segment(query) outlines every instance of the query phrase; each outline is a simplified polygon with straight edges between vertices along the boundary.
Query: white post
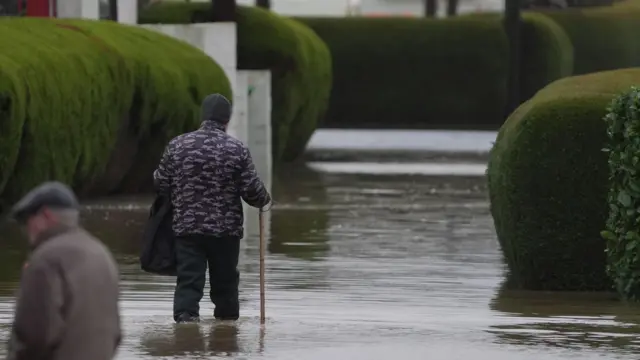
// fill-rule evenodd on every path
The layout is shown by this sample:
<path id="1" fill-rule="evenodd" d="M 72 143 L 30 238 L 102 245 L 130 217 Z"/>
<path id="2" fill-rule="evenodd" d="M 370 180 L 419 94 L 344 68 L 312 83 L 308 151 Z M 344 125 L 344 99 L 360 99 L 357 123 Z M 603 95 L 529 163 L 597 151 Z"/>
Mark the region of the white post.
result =
<path id="1" fill-rule="evenodd" d="M 254 70 L 247 71 L 249 92 L 248 103 L 248 145 L 250 149 L 259 174 L 269 189 L 271 188 L 272 176 L 272 139 L 271 116 L 272 109 L 271 88 L 271 72 L 268 70 Z"/>
<path id="2" fill-rule="evenodd" d="M 94 19 L 99 19 L 99 0 L 57 0 L 57 18 Z"/>
<path id="3" fill-rule="evenodd" d="M 236 75 L 236 85 L 234 91 L 234 96 L 232 100 L 233 104 L 233 111 L 232 118 L 230 121 L 227 132 L 232 136 L 238 139 L 248 145 L 248 95 L 247 91 L 248 85 L 248 77 L 246 73 L 242 71 L 238 71 Z"/>
<path id="4" fill-rule="evenodd" d="M 272 161 L 271 122 L 271 73 L 267 70 L 256 70 L 254 71 L 238 71 L 238 77 L 247 77 L 248 103 L 248 131 L 247 144 L 250 150 L 258 174 L 264 183 L 268 191 L 271 192 L 272 184 Z M 256 235 L 255 231 L 259 230 L 258 218 L 251 214 L 245 223 L 250 235 Z M 269 236 L 270 232 L 271 216 L 271 212 L 264 213 L 265 228 L 265 236 Z"/>
<path id="5" fill-rule="evenodd" d="M 138 23 L 138 0 L 117 0 L 117 6 L 118 12 L 117 14 L 119 23 L 134 25 Z"/>
<path id="6" fill-rule="evenodd" d="M 247 92 L 248 84 L 248 77 L 246 73 L 242 71 L 238 71 L 236 75 L 236 86 L 234 90 L 233 109 L 232 118 L 227 129 L 227 133 L 246 144 L 248 143 L 248 128 L 247 124 L 248 120 L 248 96 Z M 245 203 L 243 201 L 245 236 L 258 235 L 259 229 L 257 219 L 257 212 Z"/>

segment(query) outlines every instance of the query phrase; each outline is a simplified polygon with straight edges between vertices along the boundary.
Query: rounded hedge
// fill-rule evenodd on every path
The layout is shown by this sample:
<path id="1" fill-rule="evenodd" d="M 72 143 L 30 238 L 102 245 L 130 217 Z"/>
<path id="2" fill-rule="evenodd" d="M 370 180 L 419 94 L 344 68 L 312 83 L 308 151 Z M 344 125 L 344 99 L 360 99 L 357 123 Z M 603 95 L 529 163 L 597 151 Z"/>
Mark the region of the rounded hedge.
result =
<path id="1" fill-rule="evenodd" d="M 520 95 L 522 103 L 534 96 L 537 91 L 554 81 L 569 76 L 573 75 L 574 55 L 572 43 L 566 32 L 556 23 L 551 19 L 541 14 L 531 13 L 525 13 L 523 17 L 522 40 L 522 51 L 520 75 Z"/>
<path id="2" fill-rule="evenodd" d="M 607 140 L 604 118 L 608 104 L 615 94 L 640 81 L 640 69 L 625 69 L 567 78 L 552 83 L 518 108 L 507 120 L 500 130 L 492 151 L 487 171 L 491 210 L 500 244 L 509 269 L 509 283 L 512 287 L 533 290 L 611 290 L 611 282 L 606 274 L 605 243 L 600 234 L 608 215 L 607 196 L 609 190 L 607 156 L 602 150 Z"/>
<path id="3" fill-rule="evenodd" d="M 41 181 L 54 179 L 70 184 L 82 194 L 102 194 L 122 190 L 139 190 L 145 187 L 167 141 L 176 134 L 196 128 L 199 123 L 200 101 L 209 93 L 218 92 L 231 96 L 229 83 L 221 68 L 200 50 L 156 32 L 110 22 L 24 18 L 12 18 L 0 21 L 0 114 L 0 197 L 4 203 L 11 202 Z"/>
<path id="4" fill-rule="evenodd" d="M 310 29 L 297 21 L 283 17 L 260 8 L 238 6 L 237 11 L 237 32 L 238 68 L 247 70 L 260 69 L 270 69 L 272 73 L 272 127 L 274 160 L 293 161 L 303 153 L 308 141 L 325 114 L 332 82 L 332 70 L 330 53 L 324 42 Z M 194 23 L 212 21 L 211 3 L 173 3 L 167 2 L 154 4 L 140 13 L 140 23 Z"/>

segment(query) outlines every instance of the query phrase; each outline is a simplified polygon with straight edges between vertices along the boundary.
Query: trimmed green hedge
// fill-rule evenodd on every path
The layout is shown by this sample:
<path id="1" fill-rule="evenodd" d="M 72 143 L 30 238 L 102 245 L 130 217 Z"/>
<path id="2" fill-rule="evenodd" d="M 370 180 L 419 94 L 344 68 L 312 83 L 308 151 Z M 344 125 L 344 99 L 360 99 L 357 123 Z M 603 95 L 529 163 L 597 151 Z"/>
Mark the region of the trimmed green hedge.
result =
<path id="1" fill-rule="evenodd" d="M 522 32 L 522 60 L 520 72 L 520 96 L 522 103 L 534 96 L 536 92 L 556 80 L 569 76 L 573 73 L 574 59 L 574 53 L 571 41 L 565 31 L 551 19 L 541 14 L 531 13 L 525 13 Z"/>
<path id="2" fill-rule="evenodd" d="M 453 126 L 466 124 L 471 122 L 480 126 L 495 123 L 495 119 L 501 118 L 505 108 L 507 72 L 507 40 L 497 17 L 465 17 L 444 20 L 391 18 L 306 18 L 300 20 L 311 27 L 328 44 L 333 60 L 334 83 L 325 125 L 329 127 L 362 127 L 435 126 L 442 124 Z"/>
<path id="3" fill-rule="evenodd" d="M 330 52 L 323 41 L 312 31 L 298 22 L 255 7 L 238 7 L 237 14 L 238 38 L 238 68 L 243 69 L 270 69 L 272 73 L 272 90 L 273 108 L 272 117 L 274 153 L 274 159 L 289 161 L 296 159 L 304 150 L 308 141 L 324 115 L 327 106 L 332 80 Z M 189 23 L 206 22 L 211 20 L 211 3 L 170 3 L 154 4 L 140 13 L 140 23 Z"/>
<path id="4" fill-rule="evenodd" d="M 450 19 L 360 18 L 302 18 L 330 47 L 334 64 L 334 85 L 325 127 L 421 128 L 494 128 L 502 124 L 506 87 L 508 46 L 499 14 L 472 14 Z M 598 71 L 640 66 L 640 7 L 640 0 L 628 0 L 611 7 L 604 7 L 525 13 L 522 38 L 521 99 L 525 101 L 550 82 L 564 77 Z"/>
<path id="5" fill-rule="evenodd" d="M 174 135 L 198 127 L 201 100 L 209 93 L 219 92 L 230 96 L 230 86 L 221 68 L 202 52 L 186 44 L 156 32 L 109 22 L 23 18 L 0 19 L 0 150 L 0 198 L 5 202 L 11 202 L 41 181 L 54 179 L 69 183 L 81 193 L 107 193 L 119 190 L 139 190 L 148 184 L 151 171 L 156 165 L 165 143 Z"/>
<path id="6" fill-rule="evenodd" d="M 640 88 L 634 87 L 621 94 L 612 101 L 606 117 L 608 141 L 605 149 L 608 153 L 609 175 L 609 183 L 610 187 L 608 196 L 609 212 L 605 229 L 602 234 L 607 243 L 608 274 L 612 279 L 619 294 L 625 299 L 639 301 L 640 297 L 640 257 L 637 253 L 640 249 L 640 231 L 637 227 L 640 223 L 640 178 L 638 170 L 640 162 Z"/>
<path id="7" fill-rule="evenodd" d="M 640 69 L 625 69 L 567 78 L 552 83 L 518 108 L 507 120 L 500 130 L 491 154 L 488 169 L 488 182 L 492 213 L 499 241 L 510 272 L 510 283 L 513 287 L 534 290 L 611 290 L 611 282 L 605 271 L 605 241 L 599 236 L 608 214 L 607 197 L 609 188 L 608 177 L 607 154 L 602 151 L 607 141 L 605 117 L 607 107 L 614 95 L 640 82 Z"/>
<path id="8" fill-rule="evenodd" d="M 334 82 L 326 124 L 327 127 L 341 127 L 474 128 L 494 128 L 502 122 L 505 107 L 508 64 L 508 45 L 500 14 L 479 14 L 441 20 L 394 18 L 302 18 L 330 47 L 334 65 Z M 522 93 L 528 98 L 543 86 L 560 77 L 570 76 L 573 54 L 567 35 L 552 21 L 541 14 L 527 14 L 524 21 L 523 46 Z"/>

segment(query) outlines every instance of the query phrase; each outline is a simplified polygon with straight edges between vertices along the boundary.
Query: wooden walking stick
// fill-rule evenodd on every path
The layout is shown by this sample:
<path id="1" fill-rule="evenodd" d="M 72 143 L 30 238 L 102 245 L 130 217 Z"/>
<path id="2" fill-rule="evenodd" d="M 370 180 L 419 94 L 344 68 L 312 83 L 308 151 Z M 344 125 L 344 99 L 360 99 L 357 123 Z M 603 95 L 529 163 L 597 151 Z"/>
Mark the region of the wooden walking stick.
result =
<path id="1" fill-rule="evenodd" d="M 259 213 L 259 258 L 260 270 L 259 278 L 260 284 L 260 324 L 265 324 L 265 256 L 264 221 L 264 217 L 263 212 L 260 208 Z"/>

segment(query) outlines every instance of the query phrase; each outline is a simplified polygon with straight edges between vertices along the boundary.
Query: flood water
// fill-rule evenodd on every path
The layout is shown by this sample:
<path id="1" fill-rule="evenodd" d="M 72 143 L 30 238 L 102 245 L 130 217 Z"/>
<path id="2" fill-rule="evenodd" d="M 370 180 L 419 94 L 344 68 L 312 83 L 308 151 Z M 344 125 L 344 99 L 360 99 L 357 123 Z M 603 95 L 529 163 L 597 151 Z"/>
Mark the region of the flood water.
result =
<path id="1" fill-rule="evenodd" d="M 267 264 L 267 325 L 261 330 L 258 319 L 258 241 L 254 234 L 244 241 L 241 256 L 241 318 L 237 323 L 215 322 L 206 295 L 202 303 L 203 324 L 173 325 L 171 313 L 174 279 L 141 273 L 137 262 L 141 228 L 147 216 L 150 197 L 115 198 L 85 203 L 84 224 L 110 246 L 120 265 L 122 276 L 121 305 L 125 337 L 117 359 L 205 359 L 221 357 L 237 359 L 357 359 L 378 360 L 440 359 L 507 360 L 544 359 L 637 359 L 640 348 L 640 308 L 614 301 L 607 295 L 510 292 L 502 290 L 504 268 L 489 211 L 481 163 L 451 173 L 395 163 L 391 172 L 376 171 L 374 165 L 343 167 L 313 164 L 307 169 L 288 170 L 275 181 L 274 192 L 277 203 L 271 214 Z M 25 254 L 22 242 L 10 225 L 0 229 L 0 341 L 7 339 L 13 310 L 13 294 Z"/>

